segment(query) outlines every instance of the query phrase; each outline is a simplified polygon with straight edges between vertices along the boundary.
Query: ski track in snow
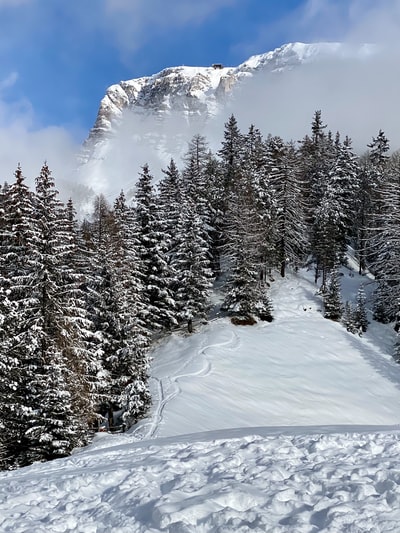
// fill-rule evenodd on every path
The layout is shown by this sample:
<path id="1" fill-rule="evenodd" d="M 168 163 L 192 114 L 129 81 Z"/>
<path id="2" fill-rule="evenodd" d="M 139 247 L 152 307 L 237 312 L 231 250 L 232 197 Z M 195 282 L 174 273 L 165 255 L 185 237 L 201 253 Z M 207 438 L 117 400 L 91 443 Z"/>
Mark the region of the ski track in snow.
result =
<path id="1" fill-rule="evenodd" d="M 240 344 L 240 340 L 238 336 L 235 332 L 231 332 L 231 338 L 226 341 L 209 345 L 202 347 L 195 353 L 190 356 L 177 371 L 175 375 L 163 378 L 154 377 L 150 378 L 157 384 L 156 404 L 153 407 L 150 426 L 144 434 L 142 426 L 132 432 L 133 435 L 140 435 L 140 439 L 148 439 L 155 438 L 158 430 L 163 421 L 163 412 L 168 403 L 182 392 L 178 382 L 184 378 L 195 377 L 203 377 L 210 373 L 212 366 L 210 361 L 207 357 L 207 351 L 213 348 L 224 347 L 230 347 L 235 350 Z M 202 366 L 197 370 L 189 370 L 185 373 L 185 369 L 191 367 L 195 360 L 200 361 Z M 165 390 L 171 391 L 166 395 Z"/>

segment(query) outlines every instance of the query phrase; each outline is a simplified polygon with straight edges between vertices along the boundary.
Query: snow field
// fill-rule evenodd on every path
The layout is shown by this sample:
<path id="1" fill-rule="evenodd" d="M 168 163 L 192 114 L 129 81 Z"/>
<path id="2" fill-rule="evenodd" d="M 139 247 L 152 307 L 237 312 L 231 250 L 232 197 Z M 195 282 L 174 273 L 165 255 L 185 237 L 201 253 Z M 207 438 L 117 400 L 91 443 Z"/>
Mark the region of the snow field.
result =
<path id="1" fill-rule="evenodd" d="M 111 447 L 100 453 L 81 452 L 68 459 L 37 465 L 1 476 L 0 491 L 1 506 L 0 527 L 1 532 L 26 533 L 70 532 L 85 533 L 150 533 L 162 531 L 173 533 L 231 532 L 288 533 L 340 532 L 367 533 L 397 532 L 400 521 L 400 473 L 397 463 L 400 451 L 399 433 L 393 432 L 298 435 L 294 434 L 266 435 L 246 434 L 244 429 L 240 438 L 226 433 L 227 437 L 197 441 L 195 436 L 178 443 L 170 439 L 161 444 L 154 441 Z"/>
<path id="2" fill-rule="evenodd" d="M 317 296 L 311 273 L 300 272 L 272 284 L 275 320 L 271 323 L 260 323 L 251 327 L 234 327 L 227 318 L 211 322 L 192 337 L 173 335 L 153 351 L 152 374 L 155 405 L 152 418 L 140 424 L 133 432 L 142 438 L 167 437 L 196 432 L 243 427 L 274 426 L 304 426 L 342 424 L 360 424 L 365 425 L 398 424 L 400 420 L 400 368 L 389 356 L 391 332 L 385 329 L 387 347 L 382 346 L 382 325 L 375 326 L 362 337 L 348 333 L 342 325 L 323 318 L 321 299 Z M 351 272 L 351 278 L 346 271 L 343 281 L 347 295 L 353 297 L 364 278 Z"/>
<path id="3" fill-rule="evenodd" d="M 400 428 L 399 424 L 400 368 L 389 356 L 394 336 L 391 326 L 372 324 L 364 337 L 350 334 L 339 324 L 324 319 L 311 272 L 301 272 L 273 283 L 271 289 L 274 307 L 275 322 L 248 327 L 235 327 L 226 318 L 212 321 L 192 336 L 174 334 L 154 348 L 151 383 L 154 401 L 149 417 L 125 434 L 112 435 L 98 434 L 91 445 L 68 458 L 0 474 L 0 533 L 110 533 L 233 533 L 398 533 L 400 529 Z M 345 270 L 341 285 L 347 299 L 353 299 L 361 282 L 369 287 L 371 280 Z"/>

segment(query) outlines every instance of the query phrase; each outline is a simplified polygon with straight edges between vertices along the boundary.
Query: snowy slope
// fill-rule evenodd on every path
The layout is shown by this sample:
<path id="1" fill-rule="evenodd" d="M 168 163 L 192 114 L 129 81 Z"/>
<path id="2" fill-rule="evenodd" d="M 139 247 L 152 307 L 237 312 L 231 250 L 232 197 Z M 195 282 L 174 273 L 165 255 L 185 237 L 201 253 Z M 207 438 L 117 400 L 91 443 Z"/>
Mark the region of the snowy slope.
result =
<path id="1" fill-rule="evenodd" d="M 389 353 L 393 335 L 389 326 L 373 325 L 362 338 L 349 334 L 339 325 L 322 318 L 311 272 L 301 272 L 271 284 L 276 317 L 274 323 L 250 327 L 234 327 L 224 318 L 213 321 L 190 337 L 176 334 L 158 345 L 153 353 L 152 381 L 154 403 L 150 417 L 125 435 L 98 435 L 91 446 L 66 459 L 0 474 L 0 532 L 159 532 L 214 532 L 335 533 L 398 532 L 400 520 L 400 472 L 398 465 L 400 446 L 400 367 L 391 360 Z M 355 295 L 361 282 L 369 292 L 372 288 L 371 280 L 346 269 L 341 282 L 347 297 Z"/>
<path id="2" fill-rule="evenodd" d="M 157 413 L 156 429 L 152 421 L 149 429 L 143 428 L 145 436 L 172 436 L 193 431 L 209 431 L 221 428 L 267 426 L 339 424 L 395 424 L 400 422 L 400 392 L 399 387 L 400 369 L 390 358 L 386 359 L 382 350 L 368 334 L 363 338 L 349 334 L 341 325 L 323 318 L 313 282 L 306 282 L 300 274 L 284 282 L 277 281 L 273 289 L 276 321 L 246 328 L 235 327 L 226 319 L 213 322 L 202 330 L 190 343 L 179 335 L 172 336 L 164 345 L 155 351 L 153 370 L 155 396 L 161 399 L 161 412 Z"/>

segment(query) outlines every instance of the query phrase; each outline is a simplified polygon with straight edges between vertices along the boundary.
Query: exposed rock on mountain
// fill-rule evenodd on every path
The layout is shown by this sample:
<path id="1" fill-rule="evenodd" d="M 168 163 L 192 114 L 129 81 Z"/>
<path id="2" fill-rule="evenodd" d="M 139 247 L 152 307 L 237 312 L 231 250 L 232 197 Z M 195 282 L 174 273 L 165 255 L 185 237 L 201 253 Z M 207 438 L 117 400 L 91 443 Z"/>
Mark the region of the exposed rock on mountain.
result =
<path id="1" fill-rule="evenodd" d="M 320 43 L 314 44 L 292 43 L 267 53 L 253 56 L 237 67 L 228 67 L 218 64 L 205 67 L 180 66 L 166 69 L 154 75 L 121 82 L 109 87 L 101 103 L 96 121 L 82 150 L 80 174 L 83 182 L 99 191 L 107 191 L 114 178 L 115 171 L 131 173 L 127 180 L 133 182 L 142 164 L 156 162 L 157 167 L 165 165 L 171 157 L 181 157 L 191 136 L 202 131 L 216 117 L 227 118 L 226 107 L 235 96 L 239 87 L 246 89 L 246 81 L 260 74 L 274 74 L 292 70 L 300 65 L 337 58 L 363 58 L 373 53 L 374 48 L 367 45 L 352 47 L 338 43 Z"/>

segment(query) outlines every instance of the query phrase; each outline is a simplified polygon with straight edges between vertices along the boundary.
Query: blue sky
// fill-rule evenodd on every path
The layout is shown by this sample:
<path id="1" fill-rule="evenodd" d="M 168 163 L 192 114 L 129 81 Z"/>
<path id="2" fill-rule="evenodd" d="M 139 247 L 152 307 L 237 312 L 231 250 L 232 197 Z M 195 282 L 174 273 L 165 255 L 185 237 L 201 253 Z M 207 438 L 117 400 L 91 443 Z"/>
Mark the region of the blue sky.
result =
<path id="1" fill-rule="evenodd" d="M 208 65 L 217 61 L 227 65 L 237 65 L 251 55 L 268 51 L 287 42 L 298 41 L 308 42 L 352 39 L 367 40 L 379 38 L 381 33 L 399 40 L 400 0 L 23 0 L 0 0 L 0 172 L 5 160 L 24 159 L 24 150 L 43 158 L 43 153 L 63 151 L 67 145 L 72 150 L 84 140 L 95 119 L 99 103 L 108 86 L 121 80 L 152 74 L 166 67 L 176 65 Z"/>
<path id="2" fill-rule="evenodd" d="M 310 0 L 68 0 L 0 0 L 0 83 L 2 100 L 12 114 L 30 110 L 34 128 L 54 125 L 66 127 L 79 139 L 85 136 L 95 118 L 99 101 L 108 86 L 121 80 L 152 74 L 168 66 L 184 64 L 191 65 L 207 65 L 218 61 L 230 66 L 243 62 L 249 55 L 265 52 L 292 40 L 338 39 L 341 31 L 332 30 L 332 23 L 319 32 L 316 22 L 330 12 L 336 17 L 343 17 L 343 30 L 346 26 L 349 14 L 344 5 L 350 2 L 329 2 Z"/>

